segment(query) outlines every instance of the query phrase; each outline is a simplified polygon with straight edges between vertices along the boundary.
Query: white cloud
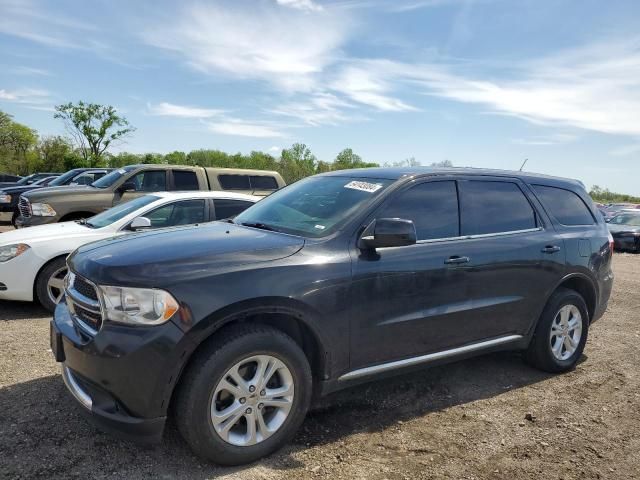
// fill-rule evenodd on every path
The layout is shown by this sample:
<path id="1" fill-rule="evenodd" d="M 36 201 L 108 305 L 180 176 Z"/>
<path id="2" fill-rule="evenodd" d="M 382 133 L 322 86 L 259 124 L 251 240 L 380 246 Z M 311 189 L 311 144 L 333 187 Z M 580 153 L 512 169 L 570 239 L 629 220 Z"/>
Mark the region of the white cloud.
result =
<path id="1" fill-rule="evenodd" d="M 311 11 L 322 11 L 323 7 L 316 3 L 311 0 L 275 0 L 280 5 L 293 8 L 295 9 Z"/>
<path id="2" fill-rule="evenodd" d="M 640 153 L 640 143 L 634 143 L 636 144 L 631 144 L 618 147 L 608 152 L 612 155 L 617 156 L 628 156 Z"/>
<path id="3" fill-rule="evenodd" d="M 0 100 L 24 104 L 40 104 L 48 102 L 50 99 L 50 95 L 48 91 L 40 89 L 28 88 L 24 88 L 11 91 L 4 89 L 0 89 Z"/>
<path id="4" fill-rule="evenodd" d="M 272 138 L 285 137 L 284 133 L 277 129 L 277 126 L 266 123 L 253 122 L 235 118 L 228 118 L 218 122 L 206 122 L 207 128 L 212 132 L 225 135 L 250 137 L 259 138 Z"/>
<path id="5" fill-rule="evenodd" d="M 503 73 L 503 80 L 485 80 L 456 74 L 441 67 L 425 66 L 416 69 L 412 77 L 425 88 L 425 93 L 439 96 L 462 102 L 480 104 L 490 107 L 494 112 L 515 116 L 534 123 L 556 126 L 563 125 L 612 134 L 640 135 L 640 47 L 636 40 L 625 43 L 608 43 L 562 53 L 538 60 L 515 65 L 512 71 Z"/>
<path id="6" fill-rule="evenodd" d="M 273 153 L 279 152 L 283 149 L 282 148 L 278 146 L 273 146 L 268 149 L 269 152 L 275 152 Z"/>
<path id="7" fill-rule="evenodd" d="M 214 4 L 197 4 L 186 7 L 170 17 L 158 22 L 151 22 L 154 26 L 143 32 L 143 39 L 151 45 L 171 51 L 182 57 L 187 64 L 196 69 L 211 74 L 222 74 L 243 79 L 259 79 L 289 91 L 309 90 L 314 87 L 315 76 L 335 61 L 336 50 L 345 42 L 348 33 L 346 18 L 328 10 L 311 15 L 297 9 L 281 8 L 274 4 L 260 3 L 253 6 L 250 12 L 236 4 L 223 6 Z"/>
<path id="8" fill-rule="evenodd" d="M 209 118 L 219 116 L 225 113 L 225 110 L 204 108 L 199 107 L 178 105 L 166 102 L 162 102 L 156 105 L 147 105 L 149 111 L 152 115 L 163 116 L 169 116 L 187 118 Z"/>
<path id="9" fill-rule="evenodd" d="M 401 100 L 390 95 L 390 93 L 394 88 L 392 82 L 401 78 L 395 75 L 389 75 L 390 71 L 386 69 L 395 65 L 391 62 L 381 60 L 354 63 L 342 69 L 331 85 L 332 89 L 345 95 L 355 102 L 367 105 L 383 111 L 412 111 L 417 109 Z"/>
<path id="10" fill-rule="evenodd" d="M 10 69 L 11 73 L 19 75 L 40 76 L 51 76 L 51 73 L 47 70 L 39 68 L 24 66 L 17 66 Z"/>
<path id="11" fill-rule="evenodd" d="M 516 138 L 511 140 L 511 143 L 519 145 L 538 146 L 547 146 L 570 143 L 578 138 L 575 134 L 558 133 L 554 134 L 541 136 L 535 136 L 527 138 Z"/>
<path id="12" fill-rule="evenodd" d="M 323 125 L 336 125 L 357 119 L 364 119 L 356 115 L 347 115 L 343 110 L 350 109 L 355 109 L 354 105 L 339 98 L 335 95 L 325 92 L 318 92 L 301 101 L 284 103 L 274 108 L 269 110 L 269 112 L 301 120 L 306 124 L 314 126 Z"/>
<path id="13" fill-rule="evenodd" d="M 81 22 L 59 14 L 54 11 L 46 11 L 41 3 L 31 0 L 0 0 L 0 33 L 21 38 L 51 47 L 64 48 L 86 48 L 86 43 L 75 41 L 72 36 L 72 32 L 83 31 L 86 35 L 87 31 L 96 30 L 92 23 Z"/>

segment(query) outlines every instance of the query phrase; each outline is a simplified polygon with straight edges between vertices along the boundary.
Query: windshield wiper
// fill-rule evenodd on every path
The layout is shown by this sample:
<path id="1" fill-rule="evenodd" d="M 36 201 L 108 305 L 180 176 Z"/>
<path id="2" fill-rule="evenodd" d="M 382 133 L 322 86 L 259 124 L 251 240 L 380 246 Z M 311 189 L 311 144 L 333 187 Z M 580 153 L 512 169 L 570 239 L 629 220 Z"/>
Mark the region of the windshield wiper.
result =
<path id="1" fill-rule="evenodd" d="M 278 232 L 279 230 L 269 225 L 259 222 L 245 222 L 240 224 L 241 225 L 248 227 L 262 229 L 264 230 Z"/>
<path id="2" fill-rule="evenodd" d="M 75 221 L 80 225 L 87 226 L 85 227 L 91 228 L 95 228 L 95 226 L 91 223 L 85 219 L 79 219 Z"/>

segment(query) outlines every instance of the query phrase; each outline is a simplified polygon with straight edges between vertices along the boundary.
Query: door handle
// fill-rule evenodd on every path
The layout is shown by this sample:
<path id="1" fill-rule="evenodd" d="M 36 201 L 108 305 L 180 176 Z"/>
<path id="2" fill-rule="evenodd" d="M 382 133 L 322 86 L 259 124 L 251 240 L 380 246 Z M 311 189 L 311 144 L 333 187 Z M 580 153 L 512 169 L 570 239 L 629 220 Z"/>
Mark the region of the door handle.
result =
<path id="1" fill-rule="evenodd" d="M 459 264 L 468 263 L 470 260 L 470 258 L 466 256 L 452 256 L 450 257 L 443 262 L 446 264 Z"/>
<path id="2" fill-rule="evenodd" d="M 559 246 L 555 246 L 550 245 L 546 246 L 540 252 L 550 254 L 558 252 L 561 250 Z"/>

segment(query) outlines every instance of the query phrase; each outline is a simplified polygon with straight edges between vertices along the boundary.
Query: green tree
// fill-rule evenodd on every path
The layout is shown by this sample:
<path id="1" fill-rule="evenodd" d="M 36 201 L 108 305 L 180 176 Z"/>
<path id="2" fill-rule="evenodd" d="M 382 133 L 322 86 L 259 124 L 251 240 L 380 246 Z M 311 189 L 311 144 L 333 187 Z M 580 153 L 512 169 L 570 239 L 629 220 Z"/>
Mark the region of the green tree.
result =
<path id="1" fill-rule="evenodd" d="M 55 118 L 63 120 L 68 132 L 73 138 L 82 156 L 90 167 L 100 165 L 103 156 L 109 147 L 123 140 L 135 130 L 129 123 L 125 117 L 119 115 L 114 107 L 81 102 L 75 104 L 70 102 L 66 104 L 56 106 Z"/>
<path id="2" fill-rule="evenodd" d="M 10 115 L 0 111 L 0 168 L 4 171 L 20 174 L 26 174 L 33 168 L 38 168 L 33 156 L 30 154 L 37 142 L 38 137 L 37 132 L 27 126 L 14 121 Z"/>
<path id="3" fill-rule="evenodd" d="M 351 148 L 346 148 L 339 153 L 336 157 L 333 163 L 332 168 L 334 170 L 349 169 L 358 168 L 375 167 L 380 166 L 376 163 L 364 162 L 359 155 L 355 154 Z"/>
<path id="4" fill-rule="evenodd" d="M 43 171 L 60 172 L 65 171 L 68 162 L 73 153 L 73 147 L 71 143 L 67 138 L 60 136 L 47 136 L 39 140 L 37 147 L 37 152 L 39 155 L 40 167 Z"/>
<path id="5" fill-rule="evenodd" d="M 306 145 L 298 143 L 294 143 L 291 148 L 283 150 L 281 155 L 279 171 L 287 183 L 292 183 L 308 176 L 315 174 L 317 158 Z"/>
<path id="6" fill-rule="evenodd" d="M 167 164 L 178 165 L 183 165 L 187 163 L 187 155 L 183 152 L 179 151 L 175 151 L 165 155 L 164 159 Z"/>

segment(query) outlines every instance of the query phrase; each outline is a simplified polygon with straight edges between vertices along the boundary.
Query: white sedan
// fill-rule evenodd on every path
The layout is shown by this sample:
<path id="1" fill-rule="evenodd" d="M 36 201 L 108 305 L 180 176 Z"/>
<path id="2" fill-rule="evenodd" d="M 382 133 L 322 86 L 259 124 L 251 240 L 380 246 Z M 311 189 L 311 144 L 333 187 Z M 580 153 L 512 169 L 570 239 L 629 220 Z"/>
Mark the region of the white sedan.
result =
<path id="1" fill-rule="evenodd" d="M 140 197 L 105 211 L 87 220 L 57 223 L 0 233 L 0 300 L 38 301 L 46 308 L 52 311 L 63 295 L 63 284 L 67 269 L 66 257 L 77 248 L 87 243 L 151 228 L 162 228 L 203 223 L 233 217 L 262 198 L 260 197 L 230 192 L 206 192 L 194 191 L 182 193 L 155 193 Z"/>

